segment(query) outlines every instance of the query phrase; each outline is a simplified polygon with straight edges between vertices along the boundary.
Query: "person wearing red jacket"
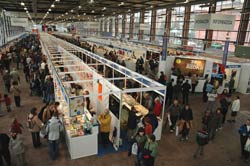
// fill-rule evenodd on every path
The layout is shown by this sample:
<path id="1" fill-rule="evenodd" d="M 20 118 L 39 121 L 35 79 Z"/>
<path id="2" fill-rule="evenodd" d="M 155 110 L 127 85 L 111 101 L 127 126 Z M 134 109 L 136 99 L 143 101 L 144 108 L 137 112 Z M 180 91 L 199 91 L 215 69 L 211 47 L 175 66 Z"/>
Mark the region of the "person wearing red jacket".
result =
<path id="1" fill-rule="evenodd" d="M 157 98 L 159 97 L 155 98 L 154 103 L 155 101 L 155 105 L 153 109 L 153 112 L 155 116 L 160 116 L 161 114 L 162 109 L 162 105 L 159 98 Z"/>
<path id="2" fill-rule="evenodd" d="M 145 129 L 145 135 L 149 136 L 150 135 L 153 133 L 153 129 L 151 123 L 150 124 L 150 119 L 147 117 L 145 117 L 144 122 L 145 126 L 144 131 Z"/>

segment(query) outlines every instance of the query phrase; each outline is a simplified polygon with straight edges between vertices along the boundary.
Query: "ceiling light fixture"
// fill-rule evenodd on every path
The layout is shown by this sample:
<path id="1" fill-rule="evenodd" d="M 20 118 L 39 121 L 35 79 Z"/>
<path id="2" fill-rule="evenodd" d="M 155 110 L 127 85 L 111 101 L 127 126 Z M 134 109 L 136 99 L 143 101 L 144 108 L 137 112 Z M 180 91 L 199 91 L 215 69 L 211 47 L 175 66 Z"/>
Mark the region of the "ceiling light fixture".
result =
<path id="1" fill-rule="evenodd" d="M 94 3 L 94 0 L 90 0 L 89 2 L 90 4 Z"/>
<path id="2" fill-rule="evenodd" d="M 83 7 L 81 5 L 77 7 L 80 9 Z"/>
<path id="3" fill-rule="evenodd" d="M 95 13 L 94 9 L 93 11 L 92 9 L 91 13 Z"/>
<path id="4" fill-rule="evenodd" d="M 56 6 L 53 4 L 50 6 L 53 8 Z"/>
<path id="5" fill-rule="evenodd" d="M 87 13 L 82 14 L 85 16 L 86 14 Z"/>
<path id="6" fill-rule="evenodd" d="M 25 10 L 27 10 L 26 6 L 24 9 Z"/>
<path id="7" fill-rule="evenodd" d="M 60 2 L 60 0 L 55 0 L 56 2 Z"/>
<path id="8" fill-rule="evenodd" d="M 48 10 L 46 14 L 49 14 L 49 12 Z"/>
<path id="9" fill-rule="evenodd" d="M 75 11 L 72 9 L 71 12 L 72 13 Z"/>
<path id="10" fill-rule="evenodd" d="M 29 13 L 27 10 L 26 13 Z"/>
<path id="11" fill-rule="evenodd" d="M 68 12 L 64 13 L 67 15 L 68 15 Z"/>
<path id="12" fill-rule="evenodd" d="M 106 6 L 105 8 L 104 6 L 102 10 L 106 10 Z"/>
<path id="13" fill-rule="evenodd" d="M 21 6 L 25 6 L 25 5 L 22 1 L 21 4 L 20 2 Z"/>
<path id="14" fill-rule="evenodd" d="M 51 11 L 51 9 L 48 9 L 48 11 Z"/>

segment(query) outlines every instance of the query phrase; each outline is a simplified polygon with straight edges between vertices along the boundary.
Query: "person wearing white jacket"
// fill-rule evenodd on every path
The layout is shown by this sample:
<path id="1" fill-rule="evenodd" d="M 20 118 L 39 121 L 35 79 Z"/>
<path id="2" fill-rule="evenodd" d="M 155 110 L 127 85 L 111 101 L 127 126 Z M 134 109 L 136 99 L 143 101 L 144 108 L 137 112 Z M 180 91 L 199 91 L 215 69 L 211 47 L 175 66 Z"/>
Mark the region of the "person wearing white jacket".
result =
<path id="1" fill-rule="evenodd" d="M 58 114 L 55 112 L 52 117 L 48 122 L 46 128 L 46 133 L 48 134 L 49 148 L 50 157 L 52 160 L 56 160 L 58 158 L 59 154 L 59 146 L 60 132 L 64 131 L 63 130 L 63 127 L 61 122 L 57 117 Z"/>
<path id="2" fill-rule="evenodd" d="M 229 123 L 234 123 L 237 121 L 235 119 L 239 110 L 240 110 L 240 98 L 241 97 L 237 96 L 236 97 L 232 104 L 231 109 L 232 113 L 231 111 L 231 120 L 228 120 Z"/>

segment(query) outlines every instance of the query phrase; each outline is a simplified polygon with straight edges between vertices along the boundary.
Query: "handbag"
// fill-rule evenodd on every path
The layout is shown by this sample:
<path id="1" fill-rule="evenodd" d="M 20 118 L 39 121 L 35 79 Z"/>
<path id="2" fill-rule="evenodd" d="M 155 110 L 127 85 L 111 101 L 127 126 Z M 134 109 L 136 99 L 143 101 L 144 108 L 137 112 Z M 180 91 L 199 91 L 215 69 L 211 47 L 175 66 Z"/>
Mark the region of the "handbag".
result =
<path id="1" fill-rule="evenodd" d="M 245 151 L 250 152 L 250 139 L 248 138 L 244 147 Z"/>
<path id="2" fill-rule="evenodd" d="M 134 155 L 137 155 L 138 153 L 138 146 L 136 142 L 132 145 L 131 153 Z"/>
<path id="3" fill-rule="evenodd" d="M 39 134 L 41 138 L 45 138 L 47 136 L 45 124 L 41 129 L 39 133 Z"/>

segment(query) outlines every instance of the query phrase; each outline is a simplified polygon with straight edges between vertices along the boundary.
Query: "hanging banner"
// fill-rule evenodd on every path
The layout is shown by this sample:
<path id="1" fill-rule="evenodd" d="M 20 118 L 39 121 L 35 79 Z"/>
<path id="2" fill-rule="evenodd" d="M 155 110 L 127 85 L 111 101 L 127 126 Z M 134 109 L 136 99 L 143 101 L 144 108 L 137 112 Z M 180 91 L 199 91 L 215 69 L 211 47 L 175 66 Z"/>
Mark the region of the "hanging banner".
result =
<path id="1" fill-rule="evenodd" d="M 228 31 L 232 31 L 234 30 L 235 20 L 235 15 L 231 15 L 217 14 L 203 14 L 199 15 L 195 15 L 195 24 L 194 28 L 197 30 L 203 29 L 216 30 Z"/>
<path id="2" fill-rule="evenodd" d="M 229 40 L 228 40 L 226 41 L 225 42 L 224 49 L 222 61 L 222 65 L 226 66 L 228 54 L 229 46 Z"/>
<path id="3" fill-rule="evenodd" d="M 167 37 L 164 36 L 163 38 L 163 42 L 162 53 L 162 59 L 160 60 L 165 61 L 166 61 L 167 53 Z"/>
<path id="4" fill-rule="evenodd" d="M 19 18 L 11 17 L 11 26 L 17 26 L 28 27 L 28 19 L 26 18 Z"/>

